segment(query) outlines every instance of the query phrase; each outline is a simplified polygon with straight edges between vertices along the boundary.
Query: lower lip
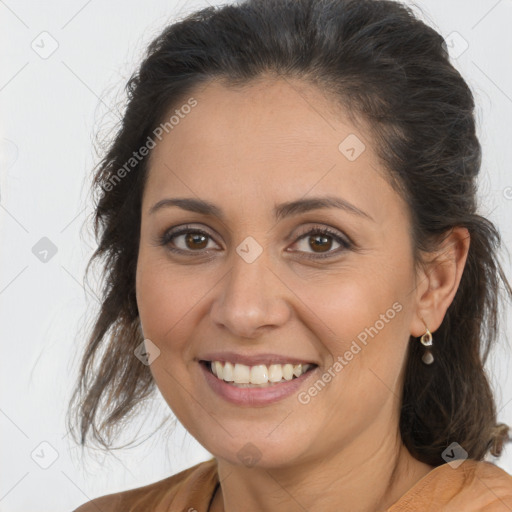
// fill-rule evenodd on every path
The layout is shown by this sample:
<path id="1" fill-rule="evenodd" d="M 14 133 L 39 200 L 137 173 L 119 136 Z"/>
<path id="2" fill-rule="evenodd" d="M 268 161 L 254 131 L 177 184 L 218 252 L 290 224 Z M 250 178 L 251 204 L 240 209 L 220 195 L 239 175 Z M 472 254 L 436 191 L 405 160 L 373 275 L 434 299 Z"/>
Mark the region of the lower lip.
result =
<path id="1" fill-rule="evenodd" d="M 206 380 L 211 389 L 227 401 L 236 405 L 255 406 L 261 406 L 271 404 L 283 399 L 297 392 L 300 387 L 318 370 L 318 367 L 308 371 L 300 376 L 289 381 L 275 384 L 271 386 L 261 388 L 257 387 L 248 388 L 246 387 L 237 387 L 217 378 L 203 363 L 198 363 Z"/>

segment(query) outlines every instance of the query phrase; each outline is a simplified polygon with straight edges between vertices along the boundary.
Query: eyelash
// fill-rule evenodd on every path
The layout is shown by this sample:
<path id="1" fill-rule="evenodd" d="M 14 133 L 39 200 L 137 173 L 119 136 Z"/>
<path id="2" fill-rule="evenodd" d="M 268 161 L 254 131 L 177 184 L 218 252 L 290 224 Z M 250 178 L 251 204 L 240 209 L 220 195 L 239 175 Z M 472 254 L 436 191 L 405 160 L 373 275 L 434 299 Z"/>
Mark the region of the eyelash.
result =
<path id="1" fill-rule="evenodd" d="M 314 235 L 326 235 L 333 238 L 335 242 L 339 243 L 341 247 L 334 251 L 330 251 L 324 254 L 316 253 L 305 253 L 305 257 L 309 259 L 324 259 L 333 257 L 341 252 L 345 250 L 350 250 L 354 248 L 354 243 L 348 237 L 344 238 L 340 236 L 338 232 L 326 227 L 313 228 L 306 232 L 298 236 L 295 242 Z M 198 228 L 186 225 L 179 229 L 175 230 L 171 229 L 165 232 L 158 240 L 159 245 L 166 246 L 172 252 L 180 254 L 200 253 L 193 256 L 200 256 L 205 249 L 196 251 L 179 249 L 175 247 L 171 247 L 170 244 L 173 239 L 181 235 L 190 233 L 203 235 L 211 239 L 214 239 L 209 233 Z"/>

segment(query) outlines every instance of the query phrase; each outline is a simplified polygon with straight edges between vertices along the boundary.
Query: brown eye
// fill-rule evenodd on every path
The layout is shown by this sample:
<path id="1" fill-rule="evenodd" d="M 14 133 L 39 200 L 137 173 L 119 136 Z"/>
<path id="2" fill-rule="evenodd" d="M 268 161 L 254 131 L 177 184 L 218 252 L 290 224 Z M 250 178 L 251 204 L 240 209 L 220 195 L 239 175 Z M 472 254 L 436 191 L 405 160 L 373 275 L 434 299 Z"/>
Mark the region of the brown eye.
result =
<path id="1" fill-rule="evenodd" d="M 208 249 L 208 243 L 213 240 L 210 234 L 204 231 L 187 226 L 185 226 L 178 230 L 169 230 L 160 238 L 160 244 L 167 247 L 170 251 L 181 253 L 200 253 Z"/>
<path id="2" fill-rule="evenodd" d="M 319 252 L 326 252 L 331 248 L 332 244 L 332 240 L 330 240 L 331 237 L 323 235 L 316 235 L 308 237 L 310 241 L 309 246 L 314 250 L 319 250 Z"/>
<path id="3" fill-rule="evenodd" d="M 207 244 L 207 240 L 208 236 L 200 233 L 189 233 L 185 235 L 184 241 L 185 239 L 185 244 L 187 248 L 194 249 L 204 249 Z"/>
<path id="4" fill-rule="evenodd" d="M 294 245 L 298 246 L 299 252 L 303 252 L 307 258 L 318 259 L 333 257 L 346 250 L 352 248 L 352 243 L 339 233 L 328 228 L 316 228 L 300 236 Z M 333 243 L 338 244 L 339 247 L 332 250 Z"/>

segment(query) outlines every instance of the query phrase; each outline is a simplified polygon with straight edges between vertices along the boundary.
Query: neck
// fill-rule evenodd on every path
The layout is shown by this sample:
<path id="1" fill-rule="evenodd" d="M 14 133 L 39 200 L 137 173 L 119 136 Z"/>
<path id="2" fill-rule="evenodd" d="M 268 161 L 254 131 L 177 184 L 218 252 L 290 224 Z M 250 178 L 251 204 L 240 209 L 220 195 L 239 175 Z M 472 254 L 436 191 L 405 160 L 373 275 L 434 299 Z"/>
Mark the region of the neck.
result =
<path id="1" fill-rule="evenodd" d="M 295 512 L 299 510 L 314 510 L 320 512 L 352 512 L 356 510 L 362 512 L 381 512 L 387 509 L 433 468 L 413 458 L 397 436 L 379 437 L 373 429 L 369 429 L 349 446 L 339 451 L 332 450 L 315 460 L 303 457 L 302 461 L 279 467 L 263 468 L 255 466 L 249 469 L 217 457 L 221 484 L 212 503 L 211 512 L 233 512 L 241 510 L 248 512 L 268 512 L 278 510 L 282 512 Z"/>

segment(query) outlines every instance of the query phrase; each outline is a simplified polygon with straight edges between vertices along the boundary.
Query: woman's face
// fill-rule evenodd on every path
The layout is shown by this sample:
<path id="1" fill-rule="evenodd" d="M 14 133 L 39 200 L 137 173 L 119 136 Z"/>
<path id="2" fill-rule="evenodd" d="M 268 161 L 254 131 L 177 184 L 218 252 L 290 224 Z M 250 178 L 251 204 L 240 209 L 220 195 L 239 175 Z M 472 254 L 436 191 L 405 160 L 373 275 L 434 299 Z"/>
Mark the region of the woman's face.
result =
<path id="1" fill-rule="evenodd" d="M 405 204 L 384 178 L 369 136 L 350 124 L 317 89 L 295 80 L 262 81 L 235 91 L 213 82 L 195 94 L 187 107 L 176 106 L 176 118 L 152 151 L 148 180 L 143 196 L 141 234 L 136 281 L 137 298 L 143 332 L 152 354 L 160 353 L 149 366 L 162 395 L 183 425 L 211 454 L 233 463 L 277 467 L 329 456 L 335 451 L 357 454 L 377 451 L 384 437 L 397 435 L 402 371 L 415 314 L 414 302 L 415 280 L 408 215 Z M 317 365 L 297 379 L 250 387 L 226 382 L 211 373 L 205 361 L 218 360 L 226 378 L 259 382 L 290 376 L 290 368 L 300 374 L 299 362 Z M 167 203 L 151 211 L 159 201 L 181 198 L 213 204 L 216 212 L 194 211 Z M 311 200 L 337 199 L 339 207 L 306 208 Z M 163 244 L 158 243 L 171 228 L 176 235 Z M 306 207 L 279 206 L 302 201 Z"/>

